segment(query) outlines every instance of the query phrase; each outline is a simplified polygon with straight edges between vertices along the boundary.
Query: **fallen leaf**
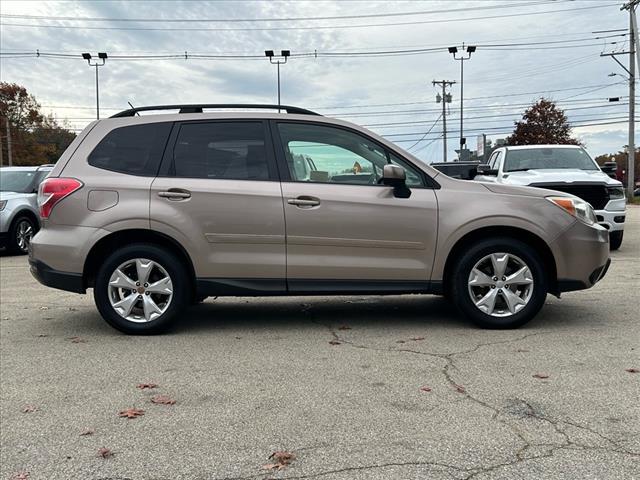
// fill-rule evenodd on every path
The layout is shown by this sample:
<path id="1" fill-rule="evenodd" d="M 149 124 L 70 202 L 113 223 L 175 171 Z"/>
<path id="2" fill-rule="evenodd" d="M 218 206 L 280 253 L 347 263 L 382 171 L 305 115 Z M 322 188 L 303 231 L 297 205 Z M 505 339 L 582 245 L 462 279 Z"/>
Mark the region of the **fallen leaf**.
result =
<path id="1" fill-rule="evenodd" d="M 430 392 L 433 390 L 430 387 L 426 386 L 422 386 L 420 389 L 420 391 L 426 392 Z"/>
<path id="2" fill-rule="evenodd" d="M 137 385 L 136 388 L 141 389 L 153 389 L 157 387 L 158 387 L 158 385 L 154 383 L 141 383 Z"/>
<path id="3" fill-rule="evenodd" d="M 415 341 L 420 341 L 425 340 L 425 337 L 413 337 L 411 338 L 410 339 L 410 340 Z"/>
<path id="4" fill-rule="evenodd" d="M 27 405 L 23 408 L 22 412 L 25 413 L 32 413 L 36 411 L 37 411 L 37 407 L 33 405 Z"/>
<path id="5" fill-rule="evenodd" d="M 175 404 L 176 402 L 175 400 L 170 397 L 169 396 L 160 394 L 155 396 L 151 398 L 151 402 L 156 404 L 171 405 Z"/>
<path id="6" fill-rule="evenodd" d="M 295 458 L 295 454 L 285 451 L 276 451 L 271 454 L 268 458 L 276 461 L 273 463 L 267 464 L 263 466 L 264 469 L 273 470 L 280 470 L 288 466 Z"/>
<path id="7" fill-rule="evenodd" d="M 541 379 L 545 379 L 549 378 L 549 375 L 544 373 L 537 373 L 532 376 L 535 378 Z"/>
<path id="8" fill-rule="evenodd" d="M 109 449 L 105 447 L 102 447 L 98 450 L 97 455 L 98 457 L 107 458 L 108 458 L 114 455 L 114 453 Z"/>
<path id="9" fill-rule="evenodd" d="M 44 338 L 44 337 L 48 337 L 48 334 L 38 334 L 37 337 Z"/>
<path id="10" fill-rule="evenodd" d="M 455 384 L 454 387 L 455 388 L 457 392 L 461 393 L 465 393 L 466 391 L 464 386 Z"/>
<path id="11" fill-rule="evenodd" d="M 121 417 L 125 417 L 129 419 L 131 419 L 144 415 L 144 410 L 133 408 L 129 408 L 127 409 L 119 412 L 119 416 Z"/>
<path id="12" fill-rule="evenodd" d="M 42 306 L 38 308 L 42 311 L 48 310 L 50 308 L 46 306 Z"/>
<path id="13" fill-rule="evenodd" d="M 80 436 L 87 436 L 92 435 L 96 432 L 94 431 L 96 430 L 90 428 L 83 430 L 80 434 Z"/>
<path id="14" fill-rule="evenodd" d="M 74 337 L 69 337 L 69 341 L 70 339 L 72 343 L 87 343 L 87 340 L 84 339 L 78 336 L 72 336 Z"/>
<path id="15" fill-rule="evenodd" d="M 401 344 L 403 344 L 407 342 L 404 340 L 397 340 L 396 343 Z"/>
<path id="16" fill-rule="evenodd" d="M 634 368 L 629 368 L 624 370 L 627 372 L 632 373 L 640 373 L 640 369 Z"/>
<path id="17" fill-rule="evenodd" d="M 344 325 L 338 328 L 338 330 L 351 330 L 352 328 L 348 326 Z"/>
<path id="18" fill-rule="evenodd" d="M 12 480 L 28 480 L 30 475 L 29 472 L 25 471 L 19 471 L 21 472 L 17 472 L 9 479 Z"/>
<path id="19" fill-rule="evenodd" d="M 340 345 L 341 343 L 341 342 L 334 340 L 327 342 L 331 345 Z"/>

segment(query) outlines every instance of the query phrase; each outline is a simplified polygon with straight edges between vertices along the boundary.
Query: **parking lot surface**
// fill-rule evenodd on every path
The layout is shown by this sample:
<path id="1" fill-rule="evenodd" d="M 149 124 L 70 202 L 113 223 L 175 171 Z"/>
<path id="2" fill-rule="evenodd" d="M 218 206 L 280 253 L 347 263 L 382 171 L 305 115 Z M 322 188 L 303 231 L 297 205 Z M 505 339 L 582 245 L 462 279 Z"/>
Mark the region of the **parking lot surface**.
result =
<path id="1" fill-rule="evenodd" d="M 613 263 L 606 278 L 591 290 L 566 294 L 560 300 L 550 295 L 539 317 L 520 330 L 490 331 L 475 329 L 442 299 L 434 296 L 243 298 L 211 299 L 188 310 L 173 333 L 152 337 L 127 337 L 110 328 L 98 315 L 90 295 L 82 296 L 44 288 L 29 275 L 26 257 L 0 257 L 0 441 L 0 478 L 42 479 L 258 479 L 267 478 L 328 479 L 591 479 L 640 479 L 640 315 L 640 208 L 630 205 L 623 248 L 612 254 Z M 268 456 L 279 450 L 295 455 L 287 466 Z M 145 413 L 129 420 L 118 413 L 132 407 Z M 163 395 L 176 404 L 152 403 L 154 396 Z M 157 384 L 155 388 L 137 388 L 141 384 Z"/>

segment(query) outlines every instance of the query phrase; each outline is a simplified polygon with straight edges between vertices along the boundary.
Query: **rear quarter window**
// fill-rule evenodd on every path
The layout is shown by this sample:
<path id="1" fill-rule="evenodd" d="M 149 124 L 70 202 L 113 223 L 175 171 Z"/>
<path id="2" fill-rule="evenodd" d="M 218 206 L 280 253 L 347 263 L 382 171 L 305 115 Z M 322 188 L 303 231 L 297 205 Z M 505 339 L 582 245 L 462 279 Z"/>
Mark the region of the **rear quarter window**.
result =
<path id="1" fill-rule="evenodd" d="M 172 124 L 171 122 L 162 122 L 139 125 L 134 125 L 117 128 L 108 133 L 98 144 L 91 153 L 88 158 L 89 165 L 106 170 L 141 176 L 156 176 Z"/>

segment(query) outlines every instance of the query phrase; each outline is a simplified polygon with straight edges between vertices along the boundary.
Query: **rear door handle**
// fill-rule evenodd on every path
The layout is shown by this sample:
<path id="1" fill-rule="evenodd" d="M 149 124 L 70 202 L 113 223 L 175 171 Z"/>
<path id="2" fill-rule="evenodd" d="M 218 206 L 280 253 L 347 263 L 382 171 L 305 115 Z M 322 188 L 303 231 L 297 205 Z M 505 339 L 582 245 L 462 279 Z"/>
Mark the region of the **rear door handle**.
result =
<path id="1" fill-rule="evenodd" d="M 158 196 L 164 198 L 171 200 L 182 200 L 187 199 L 191 197 L 191 193 L 189 191 L 181 189 L 170 189 L 166 191 L 162 191 L 158 192 Z"/>
<path id="2" fill-rule="evenodd" d="M 311 207 L 320 205 L 320 201 L 318 198 L 307 196 L 300 196 L 296 198 L 289 198 L 287 201 L 288 204 L 297 206 L 303 208 L 307 207 Z"/>

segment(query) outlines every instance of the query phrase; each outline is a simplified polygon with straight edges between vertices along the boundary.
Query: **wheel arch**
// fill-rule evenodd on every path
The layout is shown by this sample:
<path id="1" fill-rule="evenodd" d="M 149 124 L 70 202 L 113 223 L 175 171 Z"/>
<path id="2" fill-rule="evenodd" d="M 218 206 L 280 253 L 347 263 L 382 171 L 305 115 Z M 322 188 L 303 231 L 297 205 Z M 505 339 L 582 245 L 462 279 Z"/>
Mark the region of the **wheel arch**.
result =
<path id="1" fill-rule="evenodd" d="M 31 210 L 27 208 L 22 208 L 14 213 L 9 225 L 10 225 L 9 230 L 14 226 L 16 221 L 22 217 L 26 217 L 33 221 L 37 229 L 41 228 L 40 227 L 40 221 L 38 215 Z"/>
<path id="2" fill-rule="evenodd" d="M 536 234 L 522 228 L 506 226 L 490 226 L 476 229 L 467 233 L 456 242 L 448 253 L 443 272 L 443 288 L 446 292 L 450 289 L 450 285 L 452 273 L 456 261 L 465 249 L 481 240 L 493 237 L 505 237 L 515 239 L 532 246 L 542 258 L 544 268 L 547 273 L 547 279 L 549 287 L 549 292 L 555 295 L 559 295 L 557 276 L 557 270 L 555 258 L 548 244 L 540 237 Z"/>
<path id="3" fill-rule="evenodd" d="M 95 286 L 95 277 L 102 259 L 119 247 L 136 243 L 150 243 L 164 248 L 176 255 L 178 259 L 182 261 L 187 268 L 187 273 L 191 283 L 191 290 L 195 293 L 195 270 L 191 259 L 187 252 L 181 244 L 170 236 L 152 230 L 140 229 L 128 229 L 114 232 L 100 239 L 90 250 L 86 257 L 83 269 L 83 287 L 88 288 Z"/>

